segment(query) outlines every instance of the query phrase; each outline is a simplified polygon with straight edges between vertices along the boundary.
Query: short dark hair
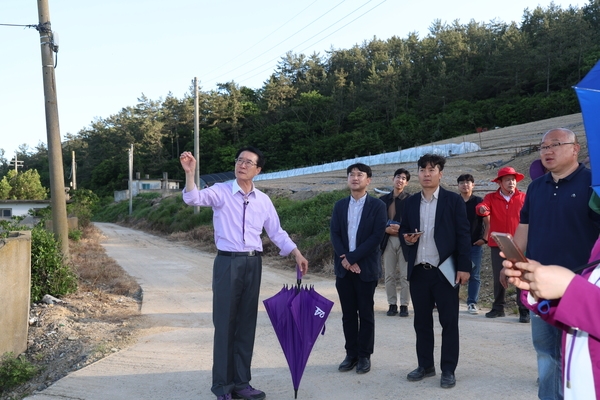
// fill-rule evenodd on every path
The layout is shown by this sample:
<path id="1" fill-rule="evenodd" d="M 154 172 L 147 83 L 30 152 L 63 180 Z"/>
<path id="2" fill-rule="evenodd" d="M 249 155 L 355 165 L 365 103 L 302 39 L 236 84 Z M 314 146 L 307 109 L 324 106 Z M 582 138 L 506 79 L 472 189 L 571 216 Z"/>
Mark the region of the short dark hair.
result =
<path id="1" fill-rule="evenodd" d="M 372 177 L 372 172 L 371 168 L 367 165 L 362 163 L 356 163 L 347 167 L 347 176 L 353 169 L 357 169 L 362 172 L 366 173 L 368 178 Z"/>
<path id="2" fill-rule="evenodd" d="M 443 171 L 446 160 L 443 156 L 435 154 L 427 153 L 420 157 L 417 163 L 419 168 L 426 168 L 429 164 L 433 167 L 438 166 L 440 171 Z"/>
<path id="3" fill-rule="evenodd" d="M 265 164 L 266 160 L 262 152 L 258 149 L 252 146 L 245 146 L 237 151 L 235 158 L 237 159 L 242 152 L 247 151 L 256 154 L 258 157 L 257 163 L 257 167 L 263 168 L 264 164 Z"/>
<path id="4" fill-rule="evenodd" d="M 470 181 L 470 182 L 474 183 L 474 177 L 470 174 L 461 174 L 457 179 L 457 183 L 459 183 L 462 181 Z"/>
<path id="5" fill-rule="evenodd" d="M 410 181 L 410 175 L 409 171 L 403 168 L 400 168 L 396 170 L 394 174 L 394 177 L 398 175 L 404 174 L 406 177 L 407 182 Z"/>

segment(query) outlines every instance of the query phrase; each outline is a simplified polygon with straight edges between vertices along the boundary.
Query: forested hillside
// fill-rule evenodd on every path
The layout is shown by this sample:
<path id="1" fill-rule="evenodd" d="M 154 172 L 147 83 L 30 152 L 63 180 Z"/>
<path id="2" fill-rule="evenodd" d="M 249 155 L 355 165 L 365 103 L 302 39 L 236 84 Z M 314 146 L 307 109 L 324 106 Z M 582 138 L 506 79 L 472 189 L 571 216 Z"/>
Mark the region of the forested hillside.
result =
<path id="1" fill-rule="evenodd" d="M 371 38 L 349 49 L 333 49 L 323 54 L 287 54 L 260 88 L 241 87 L 235 82 L 224 82 L 215 90 L 200 90 L 200 108 L 201 174 L 232 170 L 235 150 L 242 145 L 251 144 L 262 149 L 267 155 L 266 171 L 305 166 L 362 155 L 392 151 L 476 131 L 517 124 L 579 112 L 579 106 L 572 88 L 600 58 L 600 0 L 593 0 L 583 7 L 563 9 L 555 5 L 524 11 L 520 24 L 509 24 L 501 21 L 442 24 L 433 20 L 429 33 L 422 38 L 413 33 L 407 37 Z M 136 105 L 124 107 L 116 114 L 96 120 L 76 133 L 70 133 L 63 145 L 66 175 L 70 170 L 71 150 L 76 152 L 78 162 L 77 177 L 78 187 L 90 189 L 102 196 L 121 188 L 128 175 L 128 148 L 134 144 L 134 170 L 158 178 L 165 170 L 172 179 L 184 179 L 177 156 L 184 150 L 193 150 L 193 89 L 190 85 L 189 94 L 180 99 L 168 94 L 164 98 L 153 100 L 141 95 Z M 26 169 L 38 169 L 44 185 L 48 187 L 47 148 L 22 149 L 19 159 L 25 162 Z M 7 172 L 7 160 L 1 157 L 0 178 Z"/>

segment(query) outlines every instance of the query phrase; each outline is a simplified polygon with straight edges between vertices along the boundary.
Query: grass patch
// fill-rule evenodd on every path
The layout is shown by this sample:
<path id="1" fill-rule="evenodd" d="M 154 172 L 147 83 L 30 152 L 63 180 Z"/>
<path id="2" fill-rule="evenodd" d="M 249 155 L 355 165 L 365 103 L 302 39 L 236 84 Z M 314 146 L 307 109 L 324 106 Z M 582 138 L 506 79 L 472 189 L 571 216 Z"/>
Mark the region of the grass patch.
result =
<path id="1" fill-rule="evenodd" d="M 5 353 L 0 360 L 0 394 L 10 389 L 28 381 L 38 373 L 39 369 L 28 361 L 26 360 L 24 356 L 14 357 L 13 353 Z"/>

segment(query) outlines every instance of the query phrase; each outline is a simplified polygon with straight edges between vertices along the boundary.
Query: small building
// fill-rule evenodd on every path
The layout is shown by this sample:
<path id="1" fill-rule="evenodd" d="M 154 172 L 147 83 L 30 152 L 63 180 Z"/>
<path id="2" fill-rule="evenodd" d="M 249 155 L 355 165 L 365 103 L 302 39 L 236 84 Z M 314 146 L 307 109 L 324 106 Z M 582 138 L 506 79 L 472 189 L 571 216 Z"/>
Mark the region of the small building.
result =
<path id="1" fill-rule="evenodd" d="M 151 179 L 148 174 L 143 178 L 141 178 L 139 171 L 132 182 L 132 194 L 134 197 L 141 193 L 161 193 L 163 196 L 179 192 L 179 190 L 181 180 L 168 179 L 168 173 L 164 172 L 162 179 Z M 118 191 L 114 191 L 114 201 L 118 202 L 126 200 L 129 198 L 129 189 Z M 128 179 L 123 180 L 126 188 L 128 185 Z"/>
<path id="2" fill-rule="evenodd" d="M 0 200 L 0 219 L 9 219 L 15 216 L 28 216 L 30 209 L 35 211 L 46 208 L 50 206 L 51 200 Z"/>

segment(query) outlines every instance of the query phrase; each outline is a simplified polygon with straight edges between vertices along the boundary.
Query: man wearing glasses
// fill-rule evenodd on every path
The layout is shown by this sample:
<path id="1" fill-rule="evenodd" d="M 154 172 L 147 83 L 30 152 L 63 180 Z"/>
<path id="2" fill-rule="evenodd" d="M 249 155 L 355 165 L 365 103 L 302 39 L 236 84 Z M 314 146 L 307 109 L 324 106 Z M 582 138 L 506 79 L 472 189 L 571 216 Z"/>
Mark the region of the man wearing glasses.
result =
<path id="1" fill-rule="evenodd" d="M 199 191 L 194 182 L 196 160 L 190 152 L 183 152 L 179 158 L 186 175 L 186 184 L 183 194 L 183 200 L 187 205 L 212 207 L 215 241 L 218 251 L 213 266 L 213 323 L 215 328 L 213 356 L 213 382 L 211 390 L 220 399 L 245 399 L 260 400 L 266 397 L 265 393 L 250 386 L 252 357 L 254 345 L 262 267 L 262 241 L 260 236 L 264 227 L 270 239 L 279 247 L 281 256 L 293 255 L 303 274 L 308 271 L 308 262 L 286 232 L 281 228 L 279 218 L 269 197 L 254 186 L 253 178 L 259 174 L 265 163 L 264 155 L 256 148 L 246 147 L 238 151 L 235 158 L 235 180 L 217 184 Z"/>
<path id="2" fill-rule="evenodd" d="M 521 249 L 526 251 L 526 256 L 543 264 L 557 264 L 572 269 L 587 263 L 588 257 L 600 231 L 600 216 L 589 208 L 588 203 L 593 191 L 591 187 L 591 171 L 578 161 L 580 146 L 574 133 L 568 129 L 560 128 L 551 130 L 544 134 L 540 147 L 540 158 L 543 165 L 549 172 L 532 182 L 528 187 L 524 204 L 520 216 L 520 223 L 515 233 L 515 242 Z M 540 399 L 563 399 L 561 379 L 561 344 L 562 332 L 534 315 L 531 320 L 533 344 L 537 354 L 539 383 L 538 395 Z M 504 286 L 506 281 L 502 279 Z"/>

